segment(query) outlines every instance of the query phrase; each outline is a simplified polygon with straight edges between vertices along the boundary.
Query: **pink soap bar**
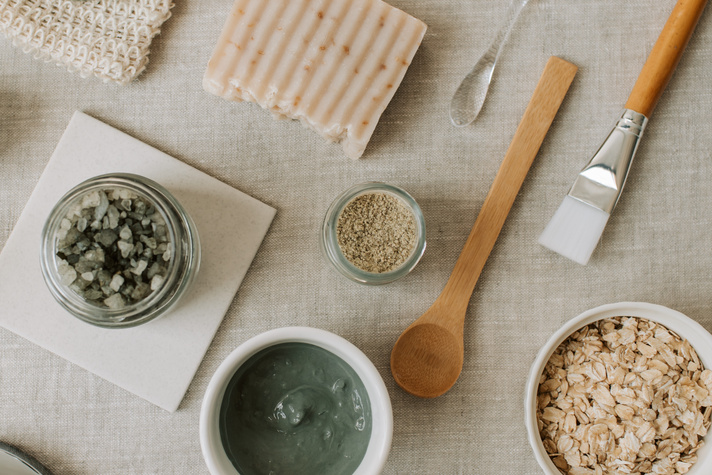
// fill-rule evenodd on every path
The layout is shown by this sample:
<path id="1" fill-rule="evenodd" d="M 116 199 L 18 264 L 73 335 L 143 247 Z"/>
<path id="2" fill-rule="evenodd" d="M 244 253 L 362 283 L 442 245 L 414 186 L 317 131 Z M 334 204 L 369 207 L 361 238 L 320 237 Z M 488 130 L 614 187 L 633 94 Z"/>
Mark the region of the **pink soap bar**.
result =
<path id="1" fill-rule="evenodd" d="M 229 100 L 254 102 L 278 116 L 296 119 L 329 140 L 339 142 L 349 157 L 358 158 L 362 155 L 382 114 L 399 86 L 427 28 L 423 22 L 380 0 L 236 0 L 216 45 L 204 76 L 203 86 L 206 91 Z"/>

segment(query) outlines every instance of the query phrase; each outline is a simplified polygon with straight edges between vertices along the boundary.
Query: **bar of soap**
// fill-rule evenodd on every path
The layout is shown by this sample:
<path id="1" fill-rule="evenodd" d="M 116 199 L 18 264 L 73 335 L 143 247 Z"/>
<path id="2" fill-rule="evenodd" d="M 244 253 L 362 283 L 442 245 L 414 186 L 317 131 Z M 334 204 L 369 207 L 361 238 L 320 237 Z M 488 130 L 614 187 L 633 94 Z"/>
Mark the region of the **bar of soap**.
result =
<path id="1" fill-rule="evenodd" d="M 203 79 L 203 86 L 206 91 L 229 100 L 253 102 L 281 117 L 296 119 L 329 140 L 341 143 L 347 156 L 357 159 L 362 155 L 382 114 L 401 82 L 421 42 L 427 27 L 423 22 L 380 0 L 236 0 L 215 47 Z"/>

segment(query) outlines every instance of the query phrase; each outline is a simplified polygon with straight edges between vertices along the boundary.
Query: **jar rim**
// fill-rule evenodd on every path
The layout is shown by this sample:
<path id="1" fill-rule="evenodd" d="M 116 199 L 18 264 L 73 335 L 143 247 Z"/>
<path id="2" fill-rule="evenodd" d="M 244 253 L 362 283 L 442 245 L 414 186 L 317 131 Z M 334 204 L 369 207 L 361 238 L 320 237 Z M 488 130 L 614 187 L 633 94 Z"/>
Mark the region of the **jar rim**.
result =
<path id="1" fill-rule="evenodd" d="M 373 285 L 380 285 L 392 282 L 408 274 L 417 264 L 423 256 L 426 246 L 426 235 L 425 220 L 421 208 L 413 197 L 403 189 L 397 186 L 383 182 L 375 181 L 369 181 L 354 185 L 343 192 L 332 202 L 325 215 L 322 227 L 321 238 L 321 245 L 322 253 L 330 264 L 340 273 L 351 280 L 362 284 Z M 336 234 L 336 225 L 339 217 L 344 208 L 355 198 L 372 193 L 385 193 L 395 197 L 411 211 L 415 219 L 417 236 L 416 243 L 407 259 L 395 269 L 380 273 L 368 272 L 356 266 L 345 257 L 339 246 Z"/>
<path id="2" fill-rule="evenodd" d="M 200 244 L 197 229 L 186 211 L 170 192 L 156 182 L 143 176 L 129 173 L 109 173 L 87 179 L 72 188 L 60 198 L 51 211 L 43 227 L 40 260 L 43 277 L 53 297 L 74 316 L 84 321 L 101 327 L 112 328 L 132 327 L 154 319 L 163 314 L 176 303 L 194 279 L 200 263 Z M 130 189 L 154 205 L 164 220 L 173 246 L 173 256 L 169 263 L 164 280 L 158 289 L 151 292 L 144 298 L 116 309 L 95 305 L 84 299 L 68 286 L 61 283 L 57 267 L 57 229 L 70 209 L 86 194 L 96 190 L 117 189 Z"/>

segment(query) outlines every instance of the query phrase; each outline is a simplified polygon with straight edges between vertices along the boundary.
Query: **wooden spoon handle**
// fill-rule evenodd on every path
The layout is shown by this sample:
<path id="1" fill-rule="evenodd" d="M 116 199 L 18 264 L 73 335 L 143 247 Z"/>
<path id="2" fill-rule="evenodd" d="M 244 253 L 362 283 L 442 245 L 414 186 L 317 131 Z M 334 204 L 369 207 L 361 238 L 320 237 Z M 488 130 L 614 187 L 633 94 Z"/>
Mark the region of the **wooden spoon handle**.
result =
<path id="1" fill-rule="evenodd" d="M 637 80 L 626 104 L 626 108 L 640 113 L 649 118 L 672 75 L 695 28 L 708 0 L 678 0 L 650 54 Z"/>
<path id="2" fill-rule="evenodd" d="M 528 171 L 545 137 L 578 69 L 575 65 L 556 57 L 551 57 L 547 64 L 523 116 L 469 236 L 450 277 L 438 300 L 449 307 L 463 315 L 480 274 L 492 249 Z"/>

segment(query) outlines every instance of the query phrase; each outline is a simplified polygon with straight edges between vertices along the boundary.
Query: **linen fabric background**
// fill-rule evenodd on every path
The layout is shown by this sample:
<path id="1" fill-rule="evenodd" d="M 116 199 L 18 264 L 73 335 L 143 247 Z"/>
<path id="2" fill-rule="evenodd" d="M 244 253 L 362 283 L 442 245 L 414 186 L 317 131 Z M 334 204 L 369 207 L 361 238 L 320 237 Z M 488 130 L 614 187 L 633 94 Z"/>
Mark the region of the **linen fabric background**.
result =
<path id="1" fill-rule="evenodd" d="M 579 266 L 539 246 L 536 238 L 558 207 L 577 174 L 613 126 L 645 60 L 674 5 L 674 0 L 532 0 L 523 12 L 500 59 L 484 109 L 474 125 L 459 129 L 450 125 L 447 110 L 452 93 L 494 36 L 504 17 L 508 1 L 472 0 L 391 0 L 393 4 L 430 25 L 404 81 L 383 116 L 362 159 L 348 160 L 341 150 L 295 122 L 277 121 L 254 105 L 227 102 L 202 91 L 201 77 L 232 2 L 227 0 L 178 1 L 151 47 L 150 64 L 135 82 L 121 86 L 73 74 L 27 55 L 6 39 L 0 39 L 0 246 L 4 245 L 74 110 L 81 110 L 277 208 L 277 216 L 177 413 L 171 414 L 0 328 L 0 439 L 30 452 L 58 475 L 121 474 L 207 474 L 198 438 L 199 409 L 208 382 L 220 362 L 241 342 L 268 329 L 290 325 L 315 326 L 341 335 L 363 350 L 382 374 L 392 398 L 395 428 L 386 474 L 541 474 L 525 436 L 523 390 L 529 367 L 541 345 L 565 322 L 588 308 L 618 301 L 646 301 L 673 307 L 712 329 L 712 11 L 706 11 L 671 82 L 650 121 L 623 195 L 588 266 Z M 579 65 L 579 72 L 511 211 L 470 302 L 465 330 L 465 365 L 459 381 L 446 395 L 424 401 L 404 393 L 393 381 L 389 367 L 390 349 L 401 331 L 426 310 L 442 289 L 467 236 L 545 64 L 553 54 Z M 426 219 L 428 246 L 420 265 L 402 280 L 382 287 L 364 287 L 346 280 L 327 267 L 319 252 L 318 237 L 323 215 L 331 201 L 347 187 L 370 179 L 401 185 L 419 201 Z"/>

